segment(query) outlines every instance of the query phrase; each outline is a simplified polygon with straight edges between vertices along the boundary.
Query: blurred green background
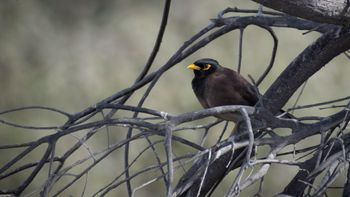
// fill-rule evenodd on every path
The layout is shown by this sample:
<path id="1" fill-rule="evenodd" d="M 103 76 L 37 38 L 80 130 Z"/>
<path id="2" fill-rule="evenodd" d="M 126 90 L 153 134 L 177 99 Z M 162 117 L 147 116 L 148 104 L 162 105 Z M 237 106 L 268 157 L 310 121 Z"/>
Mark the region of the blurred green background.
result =
<path id="1" fill-rule="evenodd" d="M 72 113 L 77 112 L 131 85 L 143 67 L 153 47 L 161 19 L 163 1 L 121 0 L 24 0 L 0 0 L 0 87 L 2 91 L 0 102 L 0 111 L 22 106 L 37 105 L 54 107 Z M 177 65 L 164 74 L 143 106 L 175 114 L 201 109 L 191 89 L 192 72 L 186 70 L 186 65 L 202 57 L 216 58 L 222 65 L 236 69 L 238 53 L 238 43 L 239 33 L 234 31 L 218 39 Z M 177 0 L 172 2 L 169 21 L 160 51 L 152 69 L 154 71 L 166 62 L 169 58 L 185 41 L 209 23 L 209 19 L 216 17 L 217 13 L 227 7 L 234 7 L 256 9 L 258 5 L 245 0 L 224 0 L 220 1 L 204 0 Z M 350 91 L 347 75 L 350 71 L 349 60 L 342 54 L 309 80 L 300 101 L 299 105 L 319 102 L 347 96 Z M 242 74 L 246 77 L 250 73 L 256 80 L 268 64 L 272 48 L 272 40 L 267 32 L 255 27 L 248 27 L 245 32 L 243 47 L 243 63 Z M 260 87 L 262 94 L 282 71 L 304 48 L 318 37 L 318 32 L 302 35 L 303 31 L 275 28 L 279 41 L 279 47 L 274 68 Z M 61 124 L 65 119 L 41 112 L 33 115 L 32 111 L 12 114 L 0 118 L 27 125 L 38 125 L 47 126 Z M 0 143 L 4 144 L 26 142 L 47 134 L 45 131 L 29 131 L 0 125 Z M 268 196 L 279 190 L 292 175 L 281 166 L 274 166 L 271 172 L 276 174 L 283 173 L 279 178 L 267 177 L 263 193 Z M 312 109 L 298 112 L 297 115 L 327 115 L 333 113 L 338 109 L 325 110 Z M 11 152 L 0 150 L 2 164 L 17 152 Z M 152 196 L 155 192 L 156 185 L 153 189 L 139 191 L 136 196 Z M 122 166 L 122 159 L 120 155 L 115 157 L 109 167 Z M 111 174 L 101 172 L 94 181 L 103 180 Z M 136 104 L 140 96 L 135 95 L 127 104 Z M 70 191 L 73 196 L 79 195 L 79 188 Z M 296 95 L 294 96 L 285 108 L 294 104 Z M 0 183 L 0 189 L 13 183 Z M 231 182 L 229 182 L 222 187 L 229 187 Z M 10 180 L 17 183 L 20 178 Z M 250 192 L 257 191 L 255 186 Z M 318 143 L 317 137 L 312 143 Z"/>

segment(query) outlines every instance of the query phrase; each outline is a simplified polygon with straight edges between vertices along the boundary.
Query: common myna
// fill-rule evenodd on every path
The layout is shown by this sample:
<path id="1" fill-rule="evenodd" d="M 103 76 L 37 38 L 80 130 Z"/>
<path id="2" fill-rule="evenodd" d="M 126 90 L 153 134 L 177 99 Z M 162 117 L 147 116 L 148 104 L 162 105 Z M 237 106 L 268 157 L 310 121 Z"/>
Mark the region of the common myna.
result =
<path id="1" fill-rule="evenodd" d="M 192 81 L 192 87 L 195 94 L 202 106 L 205 108 L 228 105 L 242 105 L 253 106 L 257 103 L 258 99 L 258 94 L 250 83 L 237 72 L 227 68 L 221 66 L 216 60 L 208 58 L 197 60 L 197 61 L 190 65 L 186 68 L 193 70 L 195 75 Z M 230 120 L 236 122 L 236 123 L 240 121 L 240 114 L 236 113 L 226 114 L 219 115 L 216 117 L 226 120 Z"/>
<path id="2" fill-rule="evenodd" d="M 259 101 L 258 94 L 250 83 L 238 73 L 230 69 L 223 67 L 214 59 L 205 58 L 198 60 L 192 64 L 188 65 L 188 68 L 194 71 L 194 77 L 192 81 L 192 88 L 196 96 L 203 107 L 206 108 L 229 105 L 242 105 L 253 106 Z M 203 160 L 198 160 L 185 174 L 180 180 L 174 191 L 177 197 L 194 196 L 210 196 L 209 192 L 213 191 L 227 173 L 231 170 L 241 165 L 247 149 L 243 148 L 241 149 L 237 149 L 233 152 L 228 152 L 226 153 L 209 165 L 206 174 L 204 174 Z M 218 118 L 226 120 L 234 121 L 236 125 L 232 132 L 237 130 L 237 125 L 241 120 L 241 115 L 238 113 L 225 113 L 217 116 Z M 228 168 L 228 163 L 231 166 Z M 204 182 L 202 177 L 205 177 Z"/>
<path id="3" fill-rule="evenodd" d="M 230 69 L 223 67 L 214 59 L 205 58 L 198 60 L 192 64 L 188 65 L 189 69 L 193 70 L 195 75 L 192 81 L 192 87 L 195 94 L 202 106 L 205 108 L 228 105 L 242 105 L 253 106 L 258 102 L 259 98 L 257 91 L 255 91 L 254 86 L 250 83 L 238 73 Z M 211 163 L 205 175 L 202 174 L 201 167 L 203 167 L 203 161 L 199 160 L 192 166 L 180 180 L 174 191 L 175 195 L 180 197 L 189 196 L 205 196 L 215 189 L 216 187 L 227 173 L 231 170 L 236 168 L 241 164 L 246 153 L 246 148 L 238 149 L 233 152 L 227 152 L 218 159 Z M 238 123 L 241 119 L 241 115 L 238 113 L 219 114 L 217 117 L 225 120 L 229 120 Z M 231 164 L 228 170 L 227 164 Z M 205 176 L 204 182 L 202 176 Z M 292 117 L 288 113 L 287 116 Z"/>

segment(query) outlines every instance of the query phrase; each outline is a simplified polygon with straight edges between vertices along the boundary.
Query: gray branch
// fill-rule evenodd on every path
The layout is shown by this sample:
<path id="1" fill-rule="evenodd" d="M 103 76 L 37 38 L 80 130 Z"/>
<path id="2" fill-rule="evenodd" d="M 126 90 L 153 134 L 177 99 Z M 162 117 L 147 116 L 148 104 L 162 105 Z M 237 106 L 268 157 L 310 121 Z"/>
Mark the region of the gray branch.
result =
<path id="1" fill-rule="evenodd" d="M 349 24 L 350 20 L 350 16 L 349 7 L 350 6 L 349 1 L 345 0 L 252 0 L 267 7 L 268 7 L 290 15 L 322 23 L 327 23 L 340 25 Z"/>

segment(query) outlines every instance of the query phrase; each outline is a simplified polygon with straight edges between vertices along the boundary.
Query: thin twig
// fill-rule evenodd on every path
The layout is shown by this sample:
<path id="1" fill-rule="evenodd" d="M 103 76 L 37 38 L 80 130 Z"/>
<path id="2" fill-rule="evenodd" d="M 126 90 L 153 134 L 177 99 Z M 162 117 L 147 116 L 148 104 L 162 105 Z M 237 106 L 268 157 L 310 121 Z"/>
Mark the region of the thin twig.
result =
<path id="1" fill-rule="evenodd" d="M 251 13 L 253 14 L 258 13 L 258 10 L 254 9 L 242 9 L 235 7 L 233 8 L 227 8 L 219 13 L 219 16 L 222 17 L 224 16 L 224 14 L 232 12 L 243 13 Z M 281 16 L 285 15 L 284 13 L 276 12 L 266 11 L 262 11 L 263 14 L 274 16 Z"/>
<path id="2" fill-rule="evenodd" d="M 149 71 L 158 53 L 164 34 L 166 28 L 170 10 L 171 0 L 165 0 L 163 11 L 161 24 L 159 30 L 155 44 L 151 53 L 144 68 L 136 80 L 135 83 L 141 81 L 146 75 Z M 128 165 L 129 145 L 130 144 L 126 144 L 125 149 L 124 162 L 124 167 L 125 167 L 129 166 Z M 130 180 L 129 182 L 128 180 L 126 184 L 127 186 L 128 195 L 131 196 L 132 192 Z M 129 129 L 128 133 L 126 137 L 128 138 L 131 137 L 132 133 L 132 129 Z M 130 94 L 123 98 L 122 104 L 124 104 L 126 100 L 130 97 Z M 127 179 L 129 175 L 129 171 L 127 170 L 125 175 Z M 141 107 L 143 103 L 141 100 L 138 106 Z M 134 115 L 134 117 L 137 117 L 137 111 Z M 112 112 L 111 115 L 113 114 Z"/>
<path id="3" fill-rule="evenodd" d="M 250 166 L 250 159 L 252 152 L 254 144 L 254 136 L 252 126 L 247 111 L 243 108 L 241 109 L 240 110 L 240 114 L 241 112 L 246 127 L 249 138 L 248 137 L 249 141 L 248 150 L 247 149 L 245 160 L 239 171 L 238 175 L 237 175 L 235 180 L 231 186 L 228 193 L 227 192 L 227 196 L 231 196 L 235 194 L 236 194 L 237 196 L 240 191 L 240 185 L 241 179 L 246 168 Z"/>
<path id="4" fill-rule="evenodd" d="M 268 74 L 272 68 L 275 60 L 278 46 L 278 40 L 277 36 L 276 36 L 274 31 L 269 26 L 261 25 L 256 25 L 268 31 L 273 39 L 274 43 L 272 51 L 272 53 L 268 67 L 265 70 L 258 80 L 257 79 L 256 86 L 258 87 Z"/>
<path id="5" fill-rule="evenodd" d="M 239 52 L 238 61 L 237 72 L 240 73 L 241 69 L 242 58 L 243 52 L 243 40 L 244 32 L 244 28 L 240 28 L 239 46 Z"/>
<path id="6" fill-rule="evenodd" d="M 174 168 L 173 168 L 172 143 L 172 127 L 173 126 L 169 125 L 166 127 L 165 146 L 167 161 L 168 165 L 167 166 L 168 173 L 166 185 L 167 189 L 167 197 L 172 197 L 173 191 L 172 187 L 173 177 L 174 176 L 173 173 Z"/>
<path id="7" fill-rule="evenodd" d="M 329 104 L 343 101 L 348 100 L 350 99 L 350 96 L 345 97 L 341 98 L 328 101 L 317 103 L 301 106 L 297 106 L 293 108 L 290 108 L 286 111 L 290 112 L 288 111 L 295 110 L 309 108 L 325 105 Z"/>
<path id="8" fill-rule="evenodd" d="M 301 89 L 293 105 L 292 109 L 295 109 L 295 108 L 299 101 L 302 95 L 307 84 L 307 81 L 305 81 L 302 87 L 301 88 Z M 291 113 L 293 114 L 294 111 L 292 110 Z"/>

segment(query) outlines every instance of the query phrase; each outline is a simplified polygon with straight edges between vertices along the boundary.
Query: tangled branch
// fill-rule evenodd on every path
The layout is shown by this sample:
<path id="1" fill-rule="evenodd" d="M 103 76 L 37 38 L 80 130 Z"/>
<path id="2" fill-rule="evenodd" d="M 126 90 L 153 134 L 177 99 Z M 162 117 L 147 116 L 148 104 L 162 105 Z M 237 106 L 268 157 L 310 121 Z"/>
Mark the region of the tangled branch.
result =
<path id="1" fill-rule="evenodd" d="M 234 8 L 225 9 L 205 27 L 189 39 L 156 71 L 149 73 L 161 44 L 169 15 L 171 0 L 165 0 L 161 25 L 155 45 L 147 62 L 134 84 L 83 110 L 72 114 L 54 108 L 39 106 L 23 107 L 0 112 L 0 116 L 26 110 L 46 110 L 64 116 L 68 120 L 61 125 L 40 127 L 20 124 L 1 119 L 2 124 L 25 130 L 46 132 L 43 137 L 23 143 L 12 143 L 0 145 L 1 150 L 9 152 L 19 150 L 18 154 L 0 167 L 0 180 L 4 181 L 17 176 L 24 177 L 21 183 L 10 188 L 0 188 L 0 194 L 9 194 L 17 196 L 30 192 L 44 196 L 58 196 L 83 181 L 83 197 L 88 182 L 94 179 L 90 174 L 114 154 L 123 153 L 124 167 L 119 167 L 113 179 L 105 182 L 103 186 L 97 189 L 92 196 L 104 196 L 125 186 L 129 196 L 135 195 L 137 191 L 154 183 L 161 185 L 165 188 L 167 196 L 203 196 L 211 194 L 227 174 L 239 167 L 238 173 L 227 192 L 227 196 L 237 196 L 244 189 L 260 181 L 259 194 L 263 189 L 263 179 L 274 165 L 295 166 L 300 170 L 280 193 L 295 196 L 309 195 L 318 196 L 327 192 L 339 175 L 347 170 L 347 180 L 341 187 L 344 196 L 349 195 L 350 181 L 349 163 L 350 153 L 350 135 L 348 126 L 350 102 L 349 96 L 321 103 L 295 107 L 287 111 L 319 106 L 342 101 L 348 102 L 336 113 L 327 117 L 312 118 L 308 117 L 300 117 L 293 119 L 286 119 L 275 115 L 285 104 L 301 85 L 335 57 L 350 49 L 350 33 L 348 28 L 336 25 L 318 23 L 286 15 L 282 13 L 262 11 L 262 15 L 240 16 L 224 16 L 228 13 L 255 13 L 259 11 Z M 269 64 L 255 84 L 257 86 L 265 79 L 273 66 L 276 55 L 278 39 L 272 28 L 290 28 L 308 31 L 317 31 L 322 35 L 296 57 L 260 99 L 256 107 L 240 106 L 223 106 L 175 115 L 142 106 L 160 78 L 175 65 L 216 39 L 235 30 L 240 30 L 242 38 L 245 28 L 254 25 L 267 31 L 275 43 Z M 222 139 L 231 123 L 218 120 L 211 121 L 204 124 L 198 124 L 198 120 L 220 114 L 238 112 L 243 116 L 243 122 L 237 125 L 237 132 L 226 139 Z M 317 135 L 321 136 L 320 144 L 285 152 L 286 147 Z M 208 147 L 203 146 L 209 132 L 217 127 L 223 127 L 215 145 Z M 181 136 L 181 132 L 194 132 L 200 130 L 205 131 L 201 141 L 197 142 Z M 126 101 L 144 86 L 147 87 L 137 105 L 126 105 Z M 35 191 L 27 191 L 37 177 L 45 173 L 46 177 Z M 91 141 L 101 140 L 101 136 L 106 137 L 106 143 L 98 149 L 92 148 Z M 255 154 L 261 146 L 269 146 L 269 152 L 262 156 Z M 35 158 L 31 161 L 23 160 L 38 150 L 42 151 L 39 159 Z M 124 134 L 124 139 L 115 139 L 110 136 L 111 131 Z M 185 149 L 177 154 L 173 147 L 175 143 Z M 287 135 L 276 132 L 280 128 L 290 129 Z M 142 163 L 143 157 L 152 158 L 153 163 Z M 141 143 L 144 147 L 139 151 L 130 151 Z M 315 178 L 320 178 L 321 182 L 315 182 Z M 240 53 L 244 53 L 240 44 Z M 63 146 L 65 150 L 57 150 Z M 67 139 L 72 142 L 66 144 Z M 253 172 L 247 175 L 248 170 Z"/>

